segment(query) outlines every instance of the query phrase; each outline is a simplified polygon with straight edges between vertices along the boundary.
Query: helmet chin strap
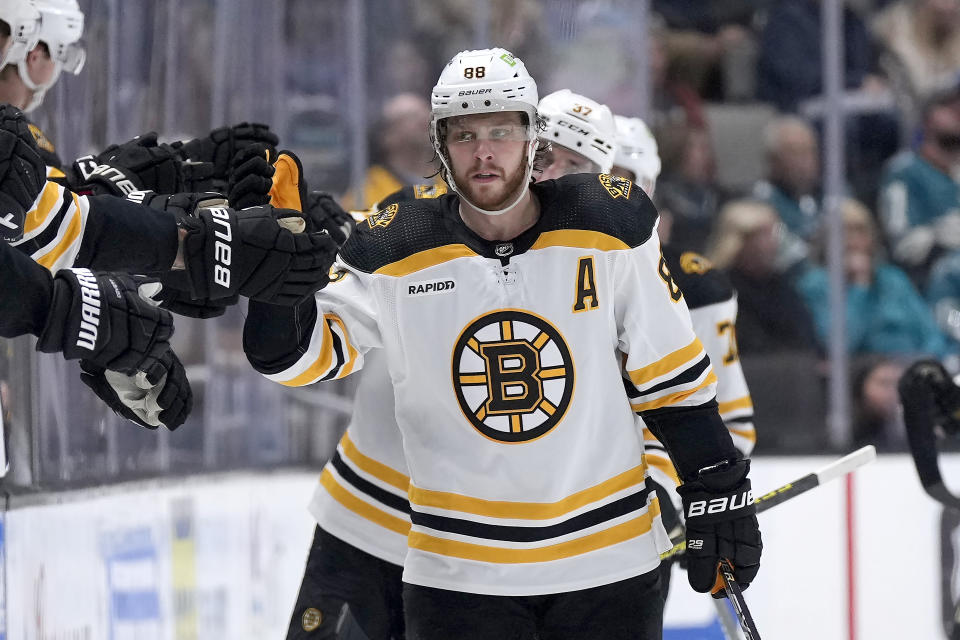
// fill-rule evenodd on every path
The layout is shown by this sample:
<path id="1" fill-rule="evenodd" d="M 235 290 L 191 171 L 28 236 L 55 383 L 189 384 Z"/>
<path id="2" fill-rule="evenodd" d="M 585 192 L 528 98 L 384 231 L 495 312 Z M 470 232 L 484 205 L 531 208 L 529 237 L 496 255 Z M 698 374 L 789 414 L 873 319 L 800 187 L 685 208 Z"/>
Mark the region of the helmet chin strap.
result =
<path id="1" fill-rule="evenodd" d="M 523 181 L 516 197 L 508 206 L 497 210 L 491 210 L 480 207 L 472 201 L 457 187 L 453 172 L 444 154 L 440 154 L 441 161 L 447 170 L 449 178 L 450 188 L 472 207 L 481 213 L 490 216 L 497 216 L 505 214 L 517 206 L 526 194 L 529 189 L 529 183 L 531 175 L 538 142 L 535 138 L 528 142 L 528 149 L 526 167 Z"/>

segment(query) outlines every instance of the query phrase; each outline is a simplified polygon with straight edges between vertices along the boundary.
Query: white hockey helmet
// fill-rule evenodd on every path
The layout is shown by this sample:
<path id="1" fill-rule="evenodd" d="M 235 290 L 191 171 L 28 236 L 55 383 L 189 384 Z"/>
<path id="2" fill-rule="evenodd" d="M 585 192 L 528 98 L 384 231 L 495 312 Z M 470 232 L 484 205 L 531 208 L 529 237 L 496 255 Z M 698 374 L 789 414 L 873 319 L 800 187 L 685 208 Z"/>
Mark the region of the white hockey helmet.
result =
<path id="1" fill-rule="evenodd" d="M 539 114 L 546 122 L 546 131 L 540 136 L 553 144 L 561 146 L 582 155 L 595 164 L 600 173 L 608 173 L 614 165 L 616 129 L 612 113 L 608 107 L 584 96 L 572 92 L 568 89 L 562 89 L 545 96 L 538 105 Z"/>
<path id="2" fill-rule="evenodd" d="M 503 48 L 462 51 L 455 55 L 443 70 L 431 95 L 430 137 L 443 166 L 443 177 L 452 190 L 459 193 L 445 145 L 441 123 L 444 119 L 461 115 L 514 111 L 526 114 L 528 130 L 527 166 L 522 188 L 513 202 L 505 208 L 495 211 L 482 209 L 460 194 L 471 206 L 489 215 L 500 215 L 513 208 L 526 195 L 537 147 L 537 111 L 538 93 L 536 83 L 527 71 L 523 62 Z"/>
<path id="3" fill-rule="evenodd" d="M 46 92 L 57 80 L 62 69 L 77 75 L 82 69 L 86 58 L 85 50 L 79 42 L 83 32 L 84 16 L 76 0 L 0 0 L 0 18 L 9 24 L 11 31 L 10 43 L 0 57 L 0 67 L 7 64 L 18 64 L 19 74 L 25 85 L 34 92 L 33 99 L 24 111 L 29 111 L 39 106 Z M 27 70 L 27 55 L 41 42 L 46 43 L 54 64 L 54 71 L 49 81 L 42 84 L 34 83 Z"/>
<path id="4" fill-rule="evenodd" d="M 656 140 L 643 120 L 639 118 L 614 115 L 617 132 L 617 150 L 614 164 L 630 171 L 634 174 L 636 183 L 640 186 L 649 197 L 653 197 L 657 179 L 661 171 L 662 165 Z"/>

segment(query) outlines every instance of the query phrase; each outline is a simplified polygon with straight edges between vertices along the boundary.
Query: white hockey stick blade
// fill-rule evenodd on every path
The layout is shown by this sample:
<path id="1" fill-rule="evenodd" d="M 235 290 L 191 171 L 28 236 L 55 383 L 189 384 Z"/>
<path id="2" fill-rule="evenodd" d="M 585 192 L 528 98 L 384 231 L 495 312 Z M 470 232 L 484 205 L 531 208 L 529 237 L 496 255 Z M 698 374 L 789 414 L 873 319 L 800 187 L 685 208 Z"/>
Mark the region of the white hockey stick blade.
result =
<path id="1" fill-rule="evenodd" d="M 821 485 L 845 475 L 856 469 L 869 463 L 876 459 L 876 451 L 874 445 L 868 445 L 847 455 L 842 458 L 827 465 L 821 469 L 815 472 Z"/>

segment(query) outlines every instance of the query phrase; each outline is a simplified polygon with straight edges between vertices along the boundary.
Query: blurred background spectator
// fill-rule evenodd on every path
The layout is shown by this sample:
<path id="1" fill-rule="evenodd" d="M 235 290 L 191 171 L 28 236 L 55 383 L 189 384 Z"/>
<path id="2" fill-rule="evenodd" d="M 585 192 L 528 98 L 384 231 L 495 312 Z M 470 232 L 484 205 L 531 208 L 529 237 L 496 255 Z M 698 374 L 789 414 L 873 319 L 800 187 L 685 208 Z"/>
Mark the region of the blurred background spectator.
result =
<path id="1" fill-rule="evenodd" d="M 346 209 L 366 209 L 404 186 L 440 182 L 440 177 L 431 177 L 436 171 L 431 162 L 433 150 L 427 131 L 430 115 L 430 103 L 422 96 L 404 92 L 384 102 L 380 120 L 373 128 L 371 134 L 371 158 L 374 163 L 368 169 L 361 190 L 363 197 L 359 202 L 356 198 L 357 189 L 351 189 L 341 201 Z"/>
<path id="2" fill-rule="evenodd" d="M 765 155 L 767 166 L 767 177 L 755 184 L 752 194 L 754 198 L 768 203 L 774 210 L 783 224 L 778 255 L 778 268 L 784 272 L 798 266 L 808 255 L 810 241 L 821 226 L 822 196 L 820 189 L 820 149 L 816 134 L 812 126 L 796 116 L 781 116 L 769 124 L 764 132 Z"/>
<path id="3" fill-rule="evenodd" d="M 845 317 L 848 348 L 851 354 L 882 354 L 907 358 L 919 356 L 943 357 L 950 351 L 947 341 L 937 326 L 930 308 L 902 269 L 881 260 L 875 224 L 871 213 L 859 202 L 847 198 L 842 205 L 845 240 L 844 252 L 847 308 Z M 809 269 L 798 278 L 797 287 L 804 299 L 813 319 L 820 345 L 825 348 L 829 336 L 831 321 L 829 302 L 829 276 L 822 264 Z"/>
<path id="4" fill-rule="evenodd" d="M 789 278 L 777 266 L 783 224 L 779 220 L 776 212 L 769 204 L 750 200 L 737 200 L 729 203 L 722 209 L 706 255 L 716 267 L 727 270 L 738 295 L 737 333 L 739 350 L 743 355 L 766 354 L 789 350 L 812 351 L 814 343 L 814 331 L 808 311 Z"/>
<path id="5" fill-rule="evenodd" d="M 655 194 L 658 207 L 671 219 L 671 239 L 680 246 L 693 251 L 702 252 L 716 220 L 718 209 L 726 197 L 716 182 L 716 163 L 711 139 L 707 130 L 698 126 L 676 124 L 663 130 L 661 135 L 660 152 L 663 163 L 663 177 L 659 180 Z"/>
<path id="6" fill-rule="evenodd" d="M 906 269 L 916 284 L 924 286 L 932 261 L 947 250 L 960 248 L 960 187 L 955 180 L 960 174 L 960 93 L 951 91 L 932 98 L 924 108 L 921 139 L 915 151 L 905 151 L 892 158 L 885 167 L 881 180 L 880 215 L 888 243 L 895 261 Z"/>

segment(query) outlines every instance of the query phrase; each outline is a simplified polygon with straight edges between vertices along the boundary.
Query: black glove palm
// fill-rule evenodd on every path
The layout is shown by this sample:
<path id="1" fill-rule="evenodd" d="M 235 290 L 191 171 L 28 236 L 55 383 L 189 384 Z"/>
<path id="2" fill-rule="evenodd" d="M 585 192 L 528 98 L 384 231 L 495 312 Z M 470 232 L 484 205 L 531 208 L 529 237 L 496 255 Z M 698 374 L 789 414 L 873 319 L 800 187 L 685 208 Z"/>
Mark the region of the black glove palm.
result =
<path id="1" fill-rule="evenodd" d="M 683 502 L 686 519 L 686 552 L 688 579 L 694 590 L 705 593 L 710 592 L 716 597 L 723 597 L 724 593 L 718 574 L 718 566 L 721 558 L 729 559 L 734 568 L 734 576 L 745 589 L 757 574 L 762 550 L 762 543 L 750 481 L 748 477 L 749 460 L 741 460 L 734 463 L 724 463 L 701 471 L 697 478 L 678 487 Z"/>
<path id="2" fill-rule="evenodd" d="M 109 371 L 87 360 L 81 360 L 81 380 L 106 404 L 117 414 L 145 428 L 154 429 L 162 425 L 172 431 L 183 424 L 192 409 L 192 392 L 182 364 L 172 350 L 168 350 L 158 362 L 165 372 L 154 385 L 142 373 L 130 376 Z"/>

